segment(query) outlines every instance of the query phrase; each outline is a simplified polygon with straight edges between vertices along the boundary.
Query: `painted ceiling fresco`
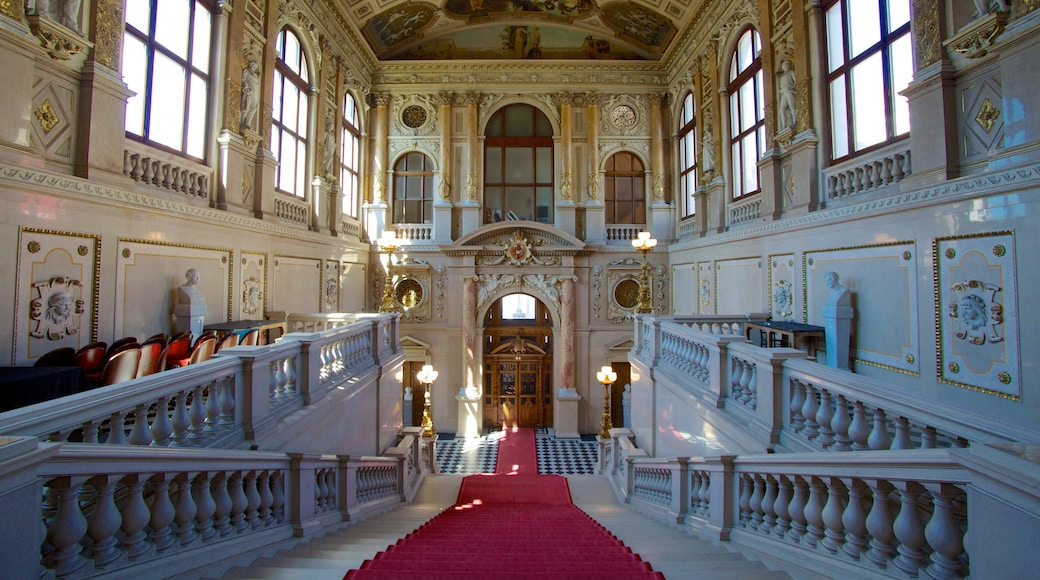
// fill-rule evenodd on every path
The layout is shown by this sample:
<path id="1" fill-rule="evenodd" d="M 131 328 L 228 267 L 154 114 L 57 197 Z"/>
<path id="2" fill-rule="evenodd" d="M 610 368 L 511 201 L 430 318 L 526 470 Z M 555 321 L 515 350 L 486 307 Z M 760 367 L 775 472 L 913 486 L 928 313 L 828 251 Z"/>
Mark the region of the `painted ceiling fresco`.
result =
<path id="1" fill-rule="evenodd" d="M 627 1 L 614 1 L 600 5 L 592 0 L 446 0 L 443 5 L 420 2 L 409 2 L 389 8 L 364 21 L 361 29 L 377 57 L 383 60 L 525 59 L 657 60 L 676 34 L 676 27 L 669 19 L 643 6 Z"/>

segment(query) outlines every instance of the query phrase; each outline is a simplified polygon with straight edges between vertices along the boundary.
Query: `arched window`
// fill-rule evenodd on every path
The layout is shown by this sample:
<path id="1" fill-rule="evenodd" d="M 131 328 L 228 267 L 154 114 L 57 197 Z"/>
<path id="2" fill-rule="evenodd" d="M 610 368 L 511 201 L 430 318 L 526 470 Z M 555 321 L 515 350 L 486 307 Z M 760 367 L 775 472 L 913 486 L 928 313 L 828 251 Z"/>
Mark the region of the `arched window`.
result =
<path id="1" fill-rule="evenodd" d="M 681 220 L 695 215 L 695 196 L 697 184 L 697 157 L 695 111 L 692 93 L 685 96 L 679 116 L 678 141 L 679 178 L 680 188 Z"/>
<path id="2" fill-rule="evenodd" d="M 340 183 L 342 199 L 342 211 L 345 216 L 357 218 L 359 210 L 360 167 L 360 138 L 361 134 L 356 101 L 350 93 L 346 93 L 344 97 L 342 125 L 340 160 Z"/>
<path id="3" fill-rule="evenodd" d="M 276 187 L 279 191 L 302 198 L 306 195 L 306 166 L 310 109 L 310 86 L 307 62 L 298 38 L 290 29 L 284 27 L 278 34 L 276 45 L 277 58 L 275 63 L 271 147 L 279 163 L 276 178 Z"/>
<path id="4" fill-rule="evenodd" d="M 529 295 L 516 293 L 503 296 L 500 301 L 501 305 L 501 320 L 535 320 L 535 315 L 536 301 L 534 297 Z"/>
<path id="5" fill-rule="evenodd" d="M 126 4 L 122 59 L 122 72 L 128 87 L 137 94 L 127 100 L 124 126 L 128 137 L 201 161 L 206 157 L 212 38 L 212 1 L 190 0 L 172 3 L 155 0 L 137 0 Z"/>
<path id="6" fill-rule="evenodd" d="M 732 189 L 734 199 L 758 192 L 760 188 L 758 170 L 758 162 L 765 148 L 763 77 L 760 54 L 761 42 L 757 31 L 749 29 L 740 36 L 731 61 L 728 88 L 730 103 L 730 140 L 732 151 Z"/>
<path id="7" fill-rule="evenodd" d="M 411 152 L 400 158 L 395 164 L 393 176 L 394 199 L 393 204 L 393 223 L 404 224 L 417 224 L 432 223 L 433 185 L 434 172 L 432 162 L 423 153 Z"/>
<path id="8" fill-rule="evenodd" d="M 548 120 L 542 113 L 530 105 L 518 104 L 503 108 L 491 117 L 486 129 L 484 186 L 485 224 L 508 219 L 532 220 L 544 223 L 553 223 L 553 149 L 552 130 Z"/>
<path id="9" fill-rule="evenodd" d="M 906 98 L 898 94 L 913 78 L 913 53 L 910 20 L 910 0 L 833 0 L 825 5 L 827 56 L 827 78 L 831 117 L 832 159 L 841 159 L 877 145 L 887 143 L 907 134 L 910 129 L 909 105 Z"/>
<path id="10" fill-rule="evenodd" d="M 604 202 L 605 206 L 605 222 L 611 224 L 646 224 L 645 189 L 645 173 L 643 163 L 634 154 L 627 152 L 617 152 L 609 158 L 606 165 Z"/>

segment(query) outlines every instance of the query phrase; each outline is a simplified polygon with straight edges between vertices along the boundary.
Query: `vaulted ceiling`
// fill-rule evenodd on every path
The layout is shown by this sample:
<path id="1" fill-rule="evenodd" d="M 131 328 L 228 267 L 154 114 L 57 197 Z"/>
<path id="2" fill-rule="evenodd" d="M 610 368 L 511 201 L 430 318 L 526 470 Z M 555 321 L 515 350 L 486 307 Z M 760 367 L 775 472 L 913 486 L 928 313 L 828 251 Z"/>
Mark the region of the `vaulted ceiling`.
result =
<path id="1" fill-rule="evenodd" d="M 658 60 L 668 51 L 674 40 L 702 3 L 711 0 L 662 0 L 643 2 L 623 0 L 413 0 L 339 0 L 344 10 L 352 19 L 379 60 L 539 59 L 623 60 Z"/>

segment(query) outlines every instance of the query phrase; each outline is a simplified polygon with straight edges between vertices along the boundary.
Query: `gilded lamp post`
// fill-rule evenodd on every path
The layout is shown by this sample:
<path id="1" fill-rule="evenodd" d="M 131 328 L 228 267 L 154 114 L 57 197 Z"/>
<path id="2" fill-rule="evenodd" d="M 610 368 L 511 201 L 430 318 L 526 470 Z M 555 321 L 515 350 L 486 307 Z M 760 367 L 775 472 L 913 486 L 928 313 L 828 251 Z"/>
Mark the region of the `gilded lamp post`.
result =
<path id="1" fill-rule="evenodd" d="M 638 302 L 634 313 L 652 313 L 653 309 L 647 262 L 647 254 L 652 251 L 657 244 L 658 240 L 651 238 L 651 233 L 644 231 L 640 231 L 636 239 L 631 240 L 634 248 L 642 253 L 642 261 L 640 273 L 640 280 L 638 294 Z"/>
<path id="2" fill-rule="evenodd" d="M 380 312 L 394 312 L 397 310 L 392 280 L 393 254 L 399 247 L 396 241 L 396 233 L 392 230 L 385 230 L 379 241 L 380 248 L 387 253 L 387 261 L 385 281 L 381 305 L 379 309 Z"/>
<path id="3" fill-rule="evenodd" d="M 605 439 L 609 439 L 610 435 L 609 430 L 613 428 L 610 410 L 610 387 L 617 379 L 617 375 L 610 365 L 605 365 L 597 374 L 597 380 L 604 385 L 604 408 L 601 420 L 601 428 L 599 436 Z"/>
<path id="4" fill-rule="evenodd" d="M 417 374 L 417 380 L 425 386 L 424 393 L 424 407 L 420 426 L 423 430 L 423 436 L 435 436 L 435 431 L 432 417 L 431 400 L 431 388 L 439 373 L 433 369 L 432 365 L 426 364 Z"/>

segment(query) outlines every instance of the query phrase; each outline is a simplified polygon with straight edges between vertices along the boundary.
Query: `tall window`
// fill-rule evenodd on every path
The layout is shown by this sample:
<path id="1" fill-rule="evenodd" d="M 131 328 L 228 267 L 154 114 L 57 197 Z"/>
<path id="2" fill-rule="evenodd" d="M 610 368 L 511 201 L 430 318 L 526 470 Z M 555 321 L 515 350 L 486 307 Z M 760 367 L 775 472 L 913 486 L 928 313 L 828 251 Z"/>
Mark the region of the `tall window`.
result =
<path id="1" fill-rule="evenodd" d="M 828 81 L 832 135 L 832 159 L 839 159 L 856 154 L 873 146 L 892 141 L 910 132 L 909 102 L 897 93 L 907 87 L 913 76 L 913 54 L 910 24 L 910 0 L 833 0 L 825 7 Z"/>
<path id="2" fill-rule="evenodd" d="M 518 104 L 506 107 L 494 114 L 488 123 L 485 142 L 485 177 L 484 181 L 485 223 L 509 219 L 532 220 L 544 223 L 553 223 L 553 152 L 552 129 L 546 117 L 531 105 Z"/>
<path id="3" fill-rule="evenodd" d="M 679 148 L 678 152 L 681 214 L 681 220 L 695 215 L 695 196 L 697 184 L 697 158 L 695 112 L 692 93 L 685 96 L 679 116 L 678 140 Z"/>
<path id="4" fill-rule="evenodd" d="M 730 131 L 732 154 L 733 198 L 739 198 L 760 191 L 758 162 L 765 148 L 763 77 L 760 54 L 761 42 L 758 33 L 753 29 L 747 29 L 739 39 L 731 61 L 728 90 L 730 101 Z"/>
<path id="5" fill-rule="evenodd" d="M 286 27 L 278 35 L 276 45 L 277 58 L 275 63 L 271 147 L 279 162 L 275 186 L 279 191 L 303 198 L 306 193 L 306 164 L 308 141 L 307 137 L 310 112 L 309 98 L 310 94 L 309 74 L 306 59 L 297 36 Z"/>
<path id="6" fill-rule="evenodd" d="M 432 209 L 434 189 L 433 182 L 434 170 L 431 162 L 423 153 L 413 152 L 405 155 L 396 162 L 393 175 L 394 200 L 393 205 L 393 223 L 414 224 L 432 223 Z"/>
<path id="7" fill-rule="evenodd" d="M 504 320 L 533 320 L 535 317 L 535 305 L 536 301 L 534 297 L 526 294 L 510 294 L 505 296 L 500 300 L 502 312 L 500 317 Z"/>
<path id="8" fill-rule="evenodd" d="M 638 157 L 628 152 L 617 152 L 609 158 L 606 165 L 604 202 L 605 206 L 605 222 L 611 224 L 646 224 L 645 187 L 645 174 L 643 164 Z"/>
<path id="9" fill-rule="evenodd" d="M 199 160 L 204 160 L 206 154 L 208 106 L 210 83 L 210 64 L 213 2 L 201 0 L 182 0 L 175 2 L 160 2 L 156 0 L 137 0 L 126 4 L 122 59 L 122 70 L 127 86 L 137 94 L 128 99 L 125 114 L 125 131 L 132 138 Z"/>
<path id="10" fill-rule="evenodd" d="M 360 170 L 360 127 L 356 102 L 351 94 L 347 93 L 344 98 L 340 159 L 340 185 L 342 192 L 342 210 L 344 215 L 354 218 L 358 218 L 359 204 Z"/>

